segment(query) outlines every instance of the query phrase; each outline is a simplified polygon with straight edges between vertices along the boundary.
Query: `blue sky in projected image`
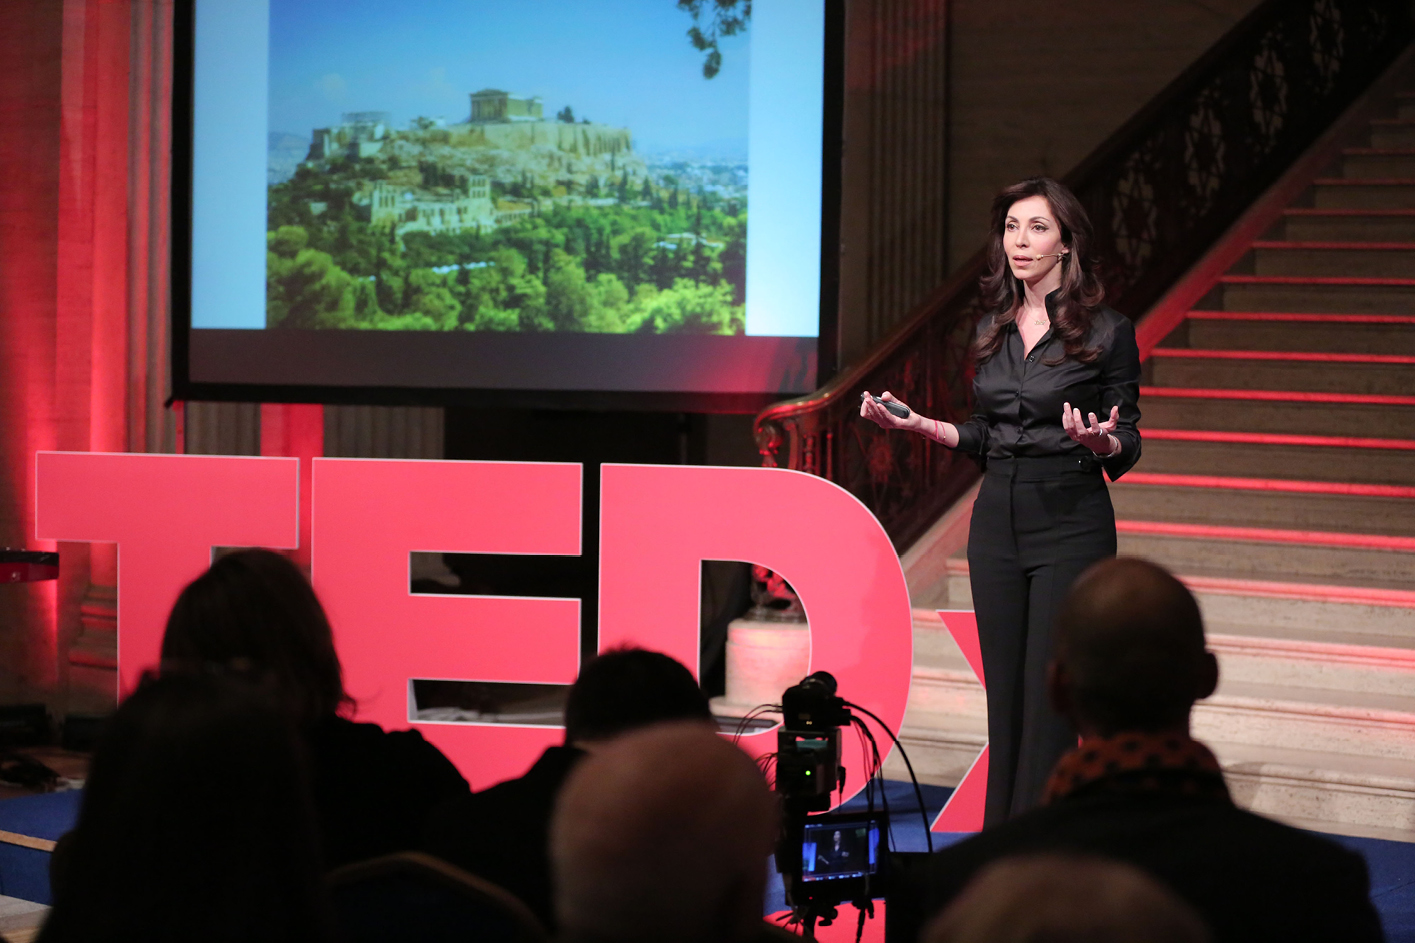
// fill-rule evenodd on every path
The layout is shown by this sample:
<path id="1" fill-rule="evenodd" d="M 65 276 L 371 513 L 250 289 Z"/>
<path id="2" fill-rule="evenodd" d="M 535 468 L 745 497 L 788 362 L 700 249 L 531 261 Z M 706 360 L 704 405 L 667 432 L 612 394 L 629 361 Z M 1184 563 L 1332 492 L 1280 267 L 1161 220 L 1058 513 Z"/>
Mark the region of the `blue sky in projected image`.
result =
<path id="1" fill-rule="evenodd" d="M 723 70 L 712 81 L 702 78 L 703 53 L 693 49 L 685 34 L 692 19 L 668 0 L 271 0 L 269 130 L 307 136 L 313 128 L 334 125 L 346 111 L 387 111 L 398 128 L 417 116 L 442 117 L 452 124 L 468 117 L 470 92 L 490 87 L 543 97 L 546 119 L 569 103 L 577 117 L 632 130 L 636 149 L 647 152 L 686 149 L 710 151 L 716 156 L 746 158 L 749 42 L 745 35 L 723 40 Z"/>

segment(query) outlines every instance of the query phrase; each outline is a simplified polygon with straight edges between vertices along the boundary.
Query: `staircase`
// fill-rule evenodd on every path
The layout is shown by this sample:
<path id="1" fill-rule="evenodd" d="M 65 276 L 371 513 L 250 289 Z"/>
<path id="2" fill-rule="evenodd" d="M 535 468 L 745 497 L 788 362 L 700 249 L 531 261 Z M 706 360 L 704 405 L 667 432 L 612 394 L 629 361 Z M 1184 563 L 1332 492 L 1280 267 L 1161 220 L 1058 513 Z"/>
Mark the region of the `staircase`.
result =
<path id="1" fill-rule="evenodd" d="M 1359 146 L 1345 146 L 1260 238 L 1248 240 L 1235 264 L 1215 280 L 1145 362 L 1141 395 L 1143 455 L 1137 466 L 1112 487 L 1122 554 L 1148 557 L 1180 574 L 1199 598 L 1222 675 L 1219 691 L 1195 711 L 1195 734 L 1215 748 L 1239 804 L 1299 825 L 1332 832 L 1415 841 L 1415 92 L 1397 95 L 1395 116 L 1364 121 Z M 916 670 L 904 740 L 926 780 L 955 784 L 985 739 L 984 695 L 931 608 L 971 608 L 956 507 L 952 557 L 928 592 L 916 592 Z"/>

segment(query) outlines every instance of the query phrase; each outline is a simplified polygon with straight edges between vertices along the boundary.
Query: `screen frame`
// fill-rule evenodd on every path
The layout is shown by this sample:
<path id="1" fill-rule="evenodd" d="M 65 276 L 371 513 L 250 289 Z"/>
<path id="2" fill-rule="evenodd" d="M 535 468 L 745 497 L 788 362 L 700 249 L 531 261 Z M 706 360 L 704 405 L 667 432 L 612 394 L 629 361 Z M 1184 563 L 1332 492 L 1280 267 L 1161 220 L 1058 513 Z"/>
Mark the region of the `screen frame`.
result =
<path id="1" fill-rule="evenodd" d="M 196 0 L 179 0 L 174 4 L 172 105 L 171 110 L 170 260 L 171 400 L 382 405 L 457 406 L 576 410 L 663 411 L 713 413 L 753 413 L 785 398 L 780 393 L 714 393 L 683 391 L 544 390 L 461 387 L 288 385 L 192 381 L 190 374 L 191 334 L 193 156 Z M 816 388 L 831 380 L 838 366 L 840 251 L 845 45 L 845 0 L 822 0 L 825 10 L 823 91 L 820 279 L 821 283 Z"/>

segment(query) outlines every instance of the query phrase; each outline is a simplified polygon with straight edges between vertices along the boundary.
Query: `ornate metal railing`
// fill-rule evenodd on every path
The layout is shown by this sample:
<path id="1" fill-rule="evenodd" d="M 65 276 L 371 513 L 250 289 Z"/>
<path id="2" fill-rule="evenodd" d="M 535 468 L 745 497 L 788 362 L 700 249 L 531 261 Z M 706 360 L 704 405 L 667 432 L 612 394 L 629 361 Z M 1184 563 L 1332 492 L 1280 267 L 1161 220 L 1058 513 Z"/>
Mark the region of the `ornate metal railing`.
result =
<path id="1" fill-rule="evenodd" d="M 1411 40 L 1410 0 L 1269 0 L 1258 7 L 1064 179 L 1085 205 L 1096 232 L 1096 249 L 1106 268 L 1109 304 L 1130 316 L 1141 315 L 1381 72 Z M 968 350 L 980 310 L 977 283 L 984 261 L 980 251 L 866 357 L 815 393 L 767 408 L 756 420 L 756 438 L 765 465 L 787 467 L 825 476 L 853 492 L 878 516 L 898 548 L 907 546 L 977 479 L 973 461 L 915 435 L 890 435 L 858 417 L 859 392 L 889 390 L 928 416 L 964 419 L 970 410 L 972 368 Z"/>

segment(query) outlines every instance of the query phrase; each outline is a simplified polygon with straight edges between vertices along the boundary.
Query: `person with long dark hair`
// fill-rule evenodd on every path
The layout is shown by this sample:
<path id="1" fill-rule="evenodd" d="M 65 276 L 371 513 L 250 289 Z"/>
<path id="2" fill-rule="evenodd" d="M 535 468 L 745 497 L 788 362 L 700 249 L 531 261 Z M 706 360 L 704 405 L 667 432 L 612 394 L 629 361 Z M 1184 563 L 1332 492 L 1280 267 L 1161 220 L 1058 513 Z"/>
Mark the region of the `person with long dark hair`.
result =
<path id="1" fill-rule="evenodd" d="M 186 943 L 194 941 L 320 943 L 334 938 L 303 751 L 285 716 L 260 687 L 210 673 L 147 678 L 108 722 L 97 745 L 76 828 L 62 839 L 51 870 L 55 904 L 38 939 L 44 943 Z"/>
<path id="2" fill-rule="evenodd" d="M 1076 732 L 1047 702 L 1045 675 L 1052 655 L 1052 625 L 1069 587 L 1090 564 L 1116 553 L 1115 517 L 1101 470 L 1114 481 L 1134 465 L 1140 454 L 1138 395 L 1140 363 L 1132 322 L 1103 304 L 1104 290 L 1091 255 L 1092 228 L 1083 207 L 1068 189 L 1050 178 L 1032 177 L 1004 190 L 993 200 L 987 271 L 979 284 L 988 314 L 979 322 L 975 343 L 974 415 L 958 425 L 913 413 L 899 418 L 866 394 L 860 414 L 885 428 L 915 431 L 945 446 L 980 455 L 986 473 L 973 508 L 967 555 L 985 676 L 988 708 L 989 768 L 985 824 L 996 824 L 1039 803 L 1052 766 L 1075 742 Z"/>
<path id="3" fill-rule="evenodd" d="M 168 619 L 161 652 L 163 670 L 196 671 L 211 666 L 249 668 L 269 678 L 281 707 L 304 739 L 310 755 L 314 798 L 326 860 L 330 867 L 417 847 L 429 812 L 441 801 L 468 793 L 468 785 L 455 766 L 417 731 L 385 731 L 372 723 L 357 723 L 341 715 L 354 705 L 345 691 L 329 620 L 307 578 L 289 559 L 271 550 L 253 549 L 226 554 L 181 592 Z"/>

